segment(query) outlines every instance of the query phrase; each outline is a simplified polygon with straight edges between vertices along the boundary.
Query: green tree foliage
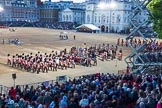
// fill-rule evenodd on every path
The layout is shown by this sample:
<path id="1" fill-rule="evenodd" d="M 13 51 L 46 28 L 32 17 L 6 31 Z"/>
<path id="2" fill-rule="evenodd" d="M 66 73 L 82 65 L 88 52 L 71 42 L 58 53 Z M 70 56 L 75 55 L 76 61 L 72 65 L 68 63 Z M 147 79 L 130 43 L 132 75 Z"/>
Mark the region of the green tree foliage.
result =
<path id="1" fill-rule="evenodd" d="M 150 18 L 152 19 L 154 24 L 153 23 L 153 28 L 158 34 L 159 38 L 161 38 L 162 40 L 162 0 L 151 0 L 151 1 L 148 6 L 148 8 L 151 12 L 153 16 L 153 17 Z"/>

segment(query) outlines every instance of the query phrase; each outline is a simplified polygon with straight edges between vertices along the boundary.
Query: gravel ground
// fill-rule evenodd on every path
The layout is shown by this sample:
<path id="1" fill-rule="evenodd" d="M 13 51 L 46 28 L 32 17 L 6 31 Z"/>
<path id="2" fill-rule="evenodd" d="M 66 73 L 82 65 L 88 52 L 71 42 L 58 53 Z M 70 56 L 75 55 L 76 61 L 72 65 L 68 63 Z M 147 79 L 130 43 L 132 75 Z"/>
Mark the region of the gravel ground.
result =
<path id="1" fill-rule="evenodd" d="M 98 66 L 88 67 L 79 66 L 77 65 L 75 69 L 59 70 L 56 72 L 42 73 L 39 74 L 27 72 L 20 70 L 11 68 L 6 65 L 6 62 L 7 54 L 20 54 L 25 52 L 26 53 L 35 53 L 39 51 L 42 53 L 49 52 L 53 50 L 62 50 L 66 47 L 68 51 L 72 46 L 78 46 L 76 47 L 85 46 L 82 44 L 87 43 L 87 46 L 89 46 L 97 44 L 107 43 L 112 44 L 116 44 L 117 38 L 125 38 L 125 36 L 124 35 L 112 34 L 96 34 L 84 33 L 80 33 L 73 31 L 67 31 L 68 33 L 69 39 L 67 40 L 59 40 L 59 35 L 61 31 L 62 30 L 56 30 L 40 28 L 13 28 L 17 30 L 15 32 L 11 32 L 7 29 L 0 29 L 0 85 L 12 86 L 13 84 L 12 74 L 15 73 L 17 74 L 16 84 L 27 84 L 44 81 L 51 80 L 55 80 L 56 76 L 65 75 L 72 77 L 72 78 L 78 76 L 88 74 L 92 74 L 98 72 L 105 73 L 109 72 L 110 73 L 117 73 L 118 70 L 121 70 L 126 68 L 126 64 L 123 59 L 122 61 L 112 60 L 114 61 L 98 61 Z M 8 39 L 13 39 L 16 38 L 20 39 L 23 43 L 21 46 L 17 46 L 12 44 L 8 44 Z M 129 49 L 129 48 L 123 48 L 124 56 L 128 55 Z M 3 39 L 5 40 L 5 44 L 3 46 L 2 42 L 2 38 Z M 74 35 L 76 36 L 76 40 L 72 40 Z"/>

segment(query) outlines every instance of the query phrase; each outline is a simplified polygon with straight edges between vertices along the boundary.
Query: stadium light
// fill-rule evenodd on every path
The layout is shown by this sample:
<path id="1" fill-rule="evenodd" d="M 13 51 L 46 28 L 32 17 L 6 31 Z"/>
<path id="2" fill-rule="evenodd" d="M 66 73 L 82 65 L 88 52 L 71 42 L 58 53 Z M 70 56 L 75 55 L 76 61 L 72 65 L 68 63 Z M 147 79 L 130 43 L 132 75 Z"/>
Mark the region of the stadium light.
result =
<path id="1" fill-rule="evenodd" d="M 117 5 L 113 0 L 109 5 L 109 6 L 111 9 L 115 9 L 117 6 Z"/>
<path id="2" fill-rule="evenodd" d="M 105 9 L 107 7 L 105 3 L 101 2 L 100 2 L 97 7 L 101 9 Z"/>
<path id="3" fill-rule="evenodd" d="M 4 10 L 4 8 L 0 6 L 0 21 L 2 21 L 2 13 Z"/>
<path id="4" fill-rule="evenodd" d="M 115 9 L 117 7 L 117 3 L 113 1 L 112 1 L 109 3 L 100 2 L 97 6 L 98 8 L 103 9 Z"/>
<path id="5" fill-rule="evenodd" d="M 111 20 L 113 8 L 114 10 L 117 6 L 117 3 L 114 1 L 112 1 L 107 3 L 101 2 L 99 3 L 97 7 L 101 9 L 108 9 L 110 12 L 110 16 L 109 14 L 110 20 L 109 26 L 109 30 L 110 32 L 112 28 L 111 27 Z"/>
<path id="6" fill-rule="evenodd" d="M 4 11 L 4 8 L 2 7 L 0 7 L 0 12 Z"/>

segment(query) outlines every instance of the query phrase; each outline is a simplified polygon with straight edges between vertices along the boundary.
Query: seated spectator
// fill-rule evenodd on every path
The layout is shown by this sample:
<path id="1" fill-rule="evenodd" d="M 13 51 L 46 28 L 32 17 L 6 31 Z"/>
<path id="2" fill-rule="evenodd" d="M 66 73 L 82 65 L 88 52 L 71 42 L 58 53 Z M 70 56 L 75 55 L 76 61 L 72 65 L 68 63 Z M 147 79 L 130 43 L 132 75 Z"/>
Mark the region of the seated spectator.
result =
<path id="1" fill-rule="evenodd" d="M 9 96 L 15 99 L 16 97 L 16 89 L 15 91 L 14 87 L 11 87 L 10 91 L 9 89 Z"/>
<path id="2" fill-rule="evenodd" d="M 68 98 L 64 95 L 62 99 L 59 104 L 59 108 L 68 108 L 67 99 Z"/>
<path id="3" fill-rule="evenodd" d="M 86 93 L 80 101 L 79 104 L 81 108 L 89 108 L 89 101 L 87 96 Z"/>

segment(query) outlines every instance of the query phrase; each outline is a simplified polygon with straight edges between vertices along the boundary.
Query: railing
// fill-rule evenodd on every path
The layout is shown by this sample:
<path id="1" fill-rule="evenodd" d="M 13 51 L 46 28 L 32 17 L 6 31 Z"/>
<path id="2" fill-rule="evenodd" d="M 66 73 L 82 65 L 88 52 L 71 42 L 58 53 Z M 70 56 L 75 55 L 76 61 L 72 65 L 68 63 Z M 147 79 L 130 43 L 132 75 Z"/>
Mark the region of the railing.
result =
<path id="1" fill-rule="evenodd" d="M 48 86 L 49 84 L 53 84 L 57 81 L 55 80 L 48 80 L 50 81 L 46 81 L 33 83 L 21 85 L 18 85 L 22 91 L 24 90 L 27 85 L 29 88 L 32 86 L 35 88 L 39 86 L 37 85 L 45 84 L 43 85 Z"/>
<path id="2" fill-rule="evenodd" d="M 8 94 L 9 89 L 11 88 L 6 86 L 0 85 L 0 93 L 3 94 Z"/>
<path id="3" fill-rule="evenodd" d="M 54 84 L 55 82 L 62 83 L 70 79 L 71 81 L 73 78 L 78 79 L 83 76 L 70 77 L 65 75 L 63 76 L 58 76 L 57 75 L 56 80 L 51 80 L 40 82 L 33 83 L 21 85 L 16 85 L 20 87 L 18 88 L 20 88 L 22 92 L 26 87 L 27 86 L 30 88 L 32 86 L 35 88 L 39 86 L 37 85 L 45 84 L 43 85 L 47 86 L 51 84 Z M 0 85 L 0 93 L 3 94 L 8 94 L 8 93 L 10 89 L 11 88 L 6 86 Z"/>
<path id="4" fill-rule="evenodd" d="M 32 85 L 34 88 L 38 87 L 38 85 L 44 84 L 46 86 L 50 85 L 51 83 L 52 85 L 56 82 L 61 83 L 66 81 L 70 79 L 71 80 L 75 78 L 75 79 L 79 79 L 81 77 L 82 78 L 84 76 L 88 76 L 86 75 L 79 76 L 71 77 L 65 75 L 63 76 L 58 76 L 57 75 L 56 80 L 51 80 L 40 82 L 33 83 L 21 85 L 18 85 L 20 88 L 22 92 L 26 87 L 27 86 L 30 88 Z M 0 93 L 3 94 L 8 94 L 8 93 L 10 89 L 10 87 L 5 86 L 1 85 L 0 86 Z M 119 70 L 118 73 L 118 74 L 122 75 L 120 74 L 126 74 L 127 72 L 127 70 Z M 101 73 L 97 73 L 93 74 L 87 74 L 89 75 L 93 75 L 97 76 Z"/>
<path id="5" fill-rule="evenodd" d="M 32 85 L 35 89 L 38 85 L 45 84 L 43 85 L 48 86 L 49 84 L 53 84 L 57 81 L 55 80 L 48 80 L 50 81 L 46 81 L 34 83 L 21 85 L 18 85 L 20 88 L 22 92 L 25 88 L 27 86 L 30 88 Z M 8 92 L 10 89 L 11 88 L 6 86 L 0 85 L 0 93 L 3 94 L 8 94 Z"/>
<path id="6" fill-rule="evenodd" d="M 58 76 L 57 75 L 56 80 L 51 80 L 40 82 L 33 83 L 21 85 L 16 85 L 20 87 L 21 91 L 23 91 L 26 87 L 27 86 L 30 88 L 32 86 L 35 88 L 39 86 L 37 85 L 45 84 L 43 85 L 47 86 L 51 84 L 54 84 L 55 82 L 62 83 L 68 80 L 69 79 L 71 78 L 69 76 L 68 78 L 65 74 L 64 76 Z M 3 94 L 8 94 L 8 92 L 10 89 L 11 88 L 6 86 L 0 85 L 0 93 Z"/>
<path id="7" fill-rule="evenodd" d="M 118 70 L 118 75 L 125 75 L 129 74 L 129 71 L 126 69 L 122 70 Z"/>

